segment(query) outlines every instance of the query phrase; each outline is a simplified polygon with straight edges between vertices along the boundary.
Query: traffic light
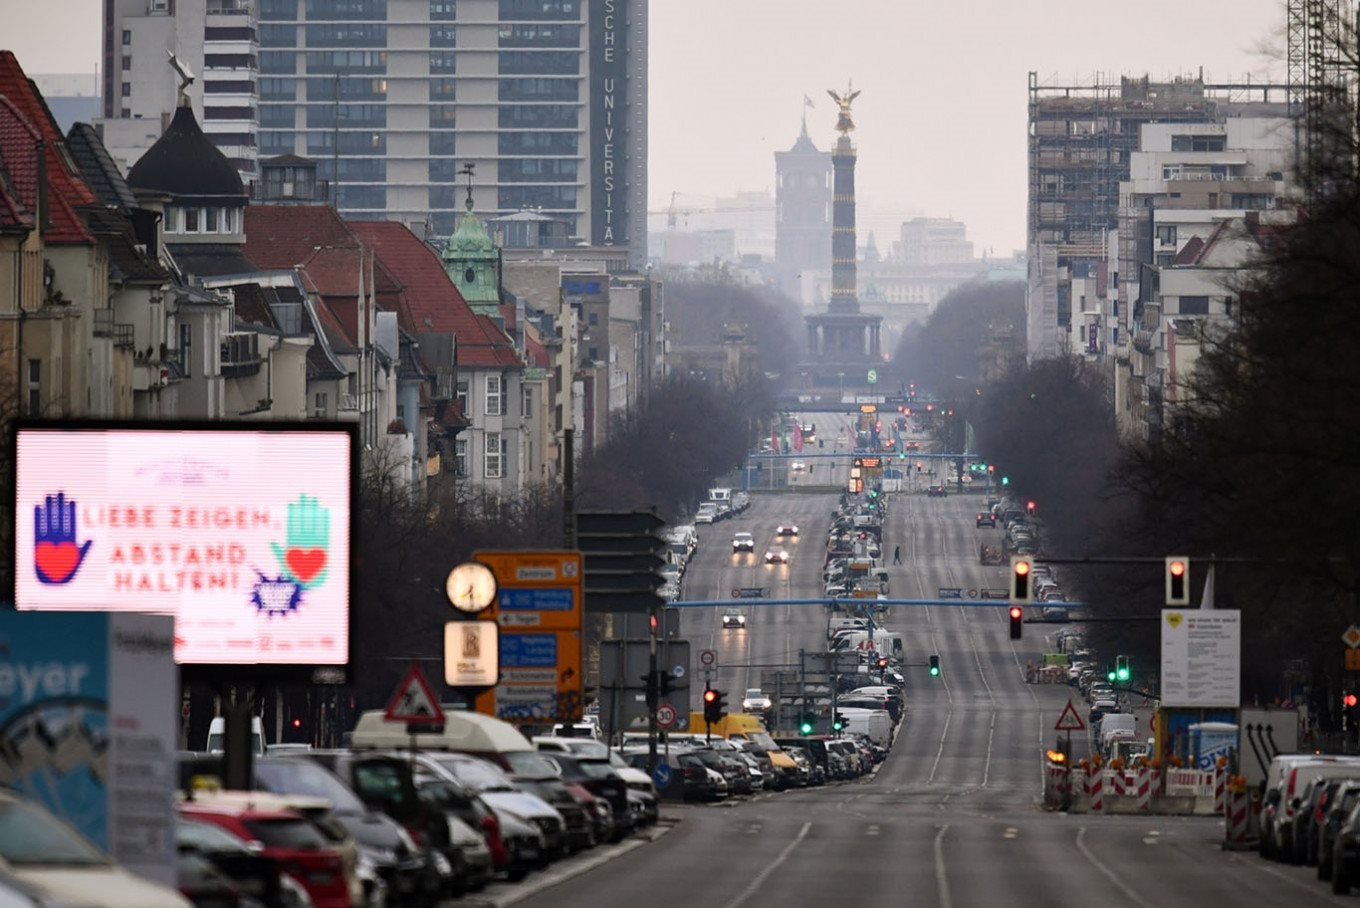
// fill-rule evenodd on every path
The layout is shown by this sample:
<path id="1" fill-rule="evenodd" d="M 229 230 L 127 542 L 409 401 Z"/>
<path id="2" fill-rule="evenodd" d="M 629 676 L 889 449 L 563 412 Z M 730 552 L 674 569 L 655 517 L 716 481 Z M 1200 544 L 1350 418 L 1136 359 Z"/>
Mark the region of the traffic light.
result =
<path id="1" fill-rule="evenodd" d="M 938 677 L 941 673 L 939 656 L 934 654 L 929 656 L 929 674 L 933 677 Z"/>
<path id="2" fill-rule="evenodd" d="M 1011 602 L 1017 604 L 1029 604 L 1032 600 L 1032 559 L 1027 556 L 1011 556 Z"/>
<path id="3" fill-rule="evenodd" d="M 1184 556 L 1168 556 L 1165 560 L 1165 605 L 1170 606 L 1183 606 L 1189 604 L 1189 565 L 1188 558 Z"/>
<path id="4" fill-rule="evenodd" d="M 1354 692 L 1346 692 L 1342 697 L 1343 706 L 1347 708 L 1355 708 L 1360 702 L 1360 700 Z"/>
<path id="5" fill-rule="evenodd" d="M 1116 663 L 1116 680 L 1122 683 L 1130 682 L 1131 676 L 1131 671 L 1129 661 L 1129 657 L 1125 655 L 1118 655 Z"/>
<path id="6" fill-rule="evenodd" d="M 1001 484 L 1004 486 L 1009 485 L 1009 477 L 1004 475 L 1001 479 Z"/>
<path id="7" fill-rule="evenodd" d="M 722 721 L 725 714 L 725 694 L 721 691 L 714 689 L 706 688 L 703 694 L 705 723 L 709 725 L 715 725 Z"/>
<path id="8" fill-rule="evenodd" d="M 801 716 L 800 729 L 800 735 L 807 736 L 812 733 L 814 728 L 815 718 L 812 714 L 805 713 Z"/>
<path id="9" fill-rule="evenodd" d="M 885 657 L 881 657 L 877 660 L 877 664 L 880 669 L 886 669 L 889 665 L 889 659 Z"/>
<path id="10" fill-rule="evenodd" d="M 1035 514 L 1036 508 L 1037 506 L 1035 500 L 1030 500 L 1026 502 L 1026 507 L 1027 513 L 1031 516 Z"/>
<path id="11" fill-rule="evenodd" d="M 649 673 L 641 677 L 644 682 L 645 700 L 648 709 L 654 711 L 657 707 L 659 702 L 658 695 L 658 688 L 656 674 Z"/>
<path id="12" fill-rule="evenodd" d="M 1019 606 L 1011 606 L 1009 610 L 1010 626 L 1010 639 L 1021 639 L 1023 628 L 1023 609 Z"/>
<path id="13" fill-rule="evenodd" d="M 1107 671 L 1106 673 L 1107 679 L 1110 683 L 1114 683 L 1117 679 L 1117 675 L 1115 669 L 1107 665 Z"/>
<path id="14" fill-rule="evenodd" d="M 846 722 L 844 717 L 841 713 L 836 712 L 833 717 L 832 726 L 833 730 L 838 732 L 845 728 Z"/>

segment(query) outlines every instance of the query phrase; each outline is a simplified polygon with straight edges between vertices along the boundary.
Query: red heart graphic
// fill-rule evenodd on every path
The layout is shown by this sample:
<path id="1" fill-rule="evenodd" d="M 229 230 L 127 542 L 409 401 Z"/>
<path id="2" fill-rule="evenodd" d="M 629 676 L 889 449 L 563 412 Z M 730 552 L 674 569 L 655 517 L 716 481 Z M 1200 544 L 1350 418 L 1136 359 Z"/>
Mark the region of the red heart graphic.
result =
<path id="1" fill-rule="evenodd" d="M 35 551 L 35 563 L 42 578 L 51 583 L 64 583 L 72 576 L 80 560 L 79 548 L 72 542 L 53 543 L 49 542 L 38 542 Z"/>
<path id="2" fill-rule="evenodd" d="M 309 583 L 324 569 L 326 562 L 326 550 L 319 548 L 305 549 L 291 548 L 285 552 L 285 561 L 288 568 L 296 579 L 303 584 Z"/>

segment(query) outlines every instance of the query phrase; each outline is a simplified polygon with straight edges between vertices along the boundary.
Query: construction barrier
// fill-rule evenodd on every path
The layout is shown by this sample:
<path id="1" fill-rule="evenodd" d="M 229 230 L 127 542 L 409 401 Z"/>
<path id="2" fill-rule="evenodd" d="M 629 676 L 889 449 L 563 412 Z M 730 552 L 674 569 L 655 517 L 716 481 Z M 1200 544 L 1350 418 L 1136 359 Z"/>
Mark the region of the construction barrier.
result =
<path id="1" fill-rule="evenodd" d="M 1195 770 L 1175 769 L 1169 769 L 1166 773 L 1165 793 L 1169 796 L 1212 797 L 1214 793 L 1214 773 Z"/>
<path id="2" fill-rule="evenodd" d="M 1102 812 L 1104 804 L 1103 791 L 1103 771 L 1097 766 L 1092 766 L 1089 774 L 1088 785 L 1089 800 L 1091 812 L 1096 813 Z"/>
<path id="3" fill-rule="evenodd" d="M 1244 781 L 1241 777 L 1235 777 L 1230 784 L 1226 785 L 1225 849 L 1245 849 L 1250 847 L 1251 837 L 1250 833 L 1253 799 Z"/>
<path id="4" fill-rule="evenodd" d="M 1228 774 L 1225 760 L 1220 760 L 1214 770 L 1214 814 L 1224 814 L 1226 807 Z"/>
<path id="5" fill-rule="evenodd" d="M 1152 773 L 1151 768 L 1145 765 L 1138 768 L 1136 780 L 1136 795 L 1138 812 L 1145 813 L 1150 811 L 1152 796 Z"/>

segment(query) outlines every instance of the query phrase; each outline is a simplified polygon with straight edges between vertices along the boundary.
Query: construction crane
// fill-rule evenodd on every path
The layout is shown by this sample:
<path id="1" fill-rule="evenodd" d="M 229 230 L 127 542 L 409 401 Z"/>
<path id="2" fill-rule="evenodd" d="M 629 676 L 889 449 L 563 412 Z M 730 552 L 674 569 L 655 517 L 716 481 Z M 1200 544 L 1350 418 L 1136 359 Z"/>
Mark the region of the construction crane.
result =
<path id="1" fill-rule="evenodd" d="M 658 215 L 665 214 L 667 219 L 667 231 L 673 231 L 677 229 L 677 216 L 687 217 L 693 214 L 724 215 L 768 212 L 772 213 L 775 209 L 773 203 L 766 205 L 733 206 L 717 205 L 676 207 L 679 191 L 672 191 L 669 207 L 663 210 L 649 210 L 647 215 Z"/>

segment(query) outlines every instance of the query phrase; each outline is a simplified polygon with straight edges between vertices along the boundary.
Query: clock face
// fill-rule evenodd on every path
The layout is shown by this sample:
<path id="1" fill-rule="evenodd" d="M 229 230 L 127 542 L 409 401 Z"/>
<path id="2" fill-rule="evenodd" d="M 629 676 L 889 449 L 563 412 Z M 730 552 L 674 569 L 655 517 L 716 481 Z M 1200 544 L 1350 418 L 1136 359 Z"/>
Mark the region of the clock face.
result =
<path id="1" fill-rule="evenodd" d="M 477 562 L 466 562 L 455 567 L 450 573 L 446 582 L 446 593 L 453 606 L 459 610 L 470 613 L 479 612 L 486 608 L 494 601 L 497 591 L 497 583 L 493 572 L 484 564 Z"/>

